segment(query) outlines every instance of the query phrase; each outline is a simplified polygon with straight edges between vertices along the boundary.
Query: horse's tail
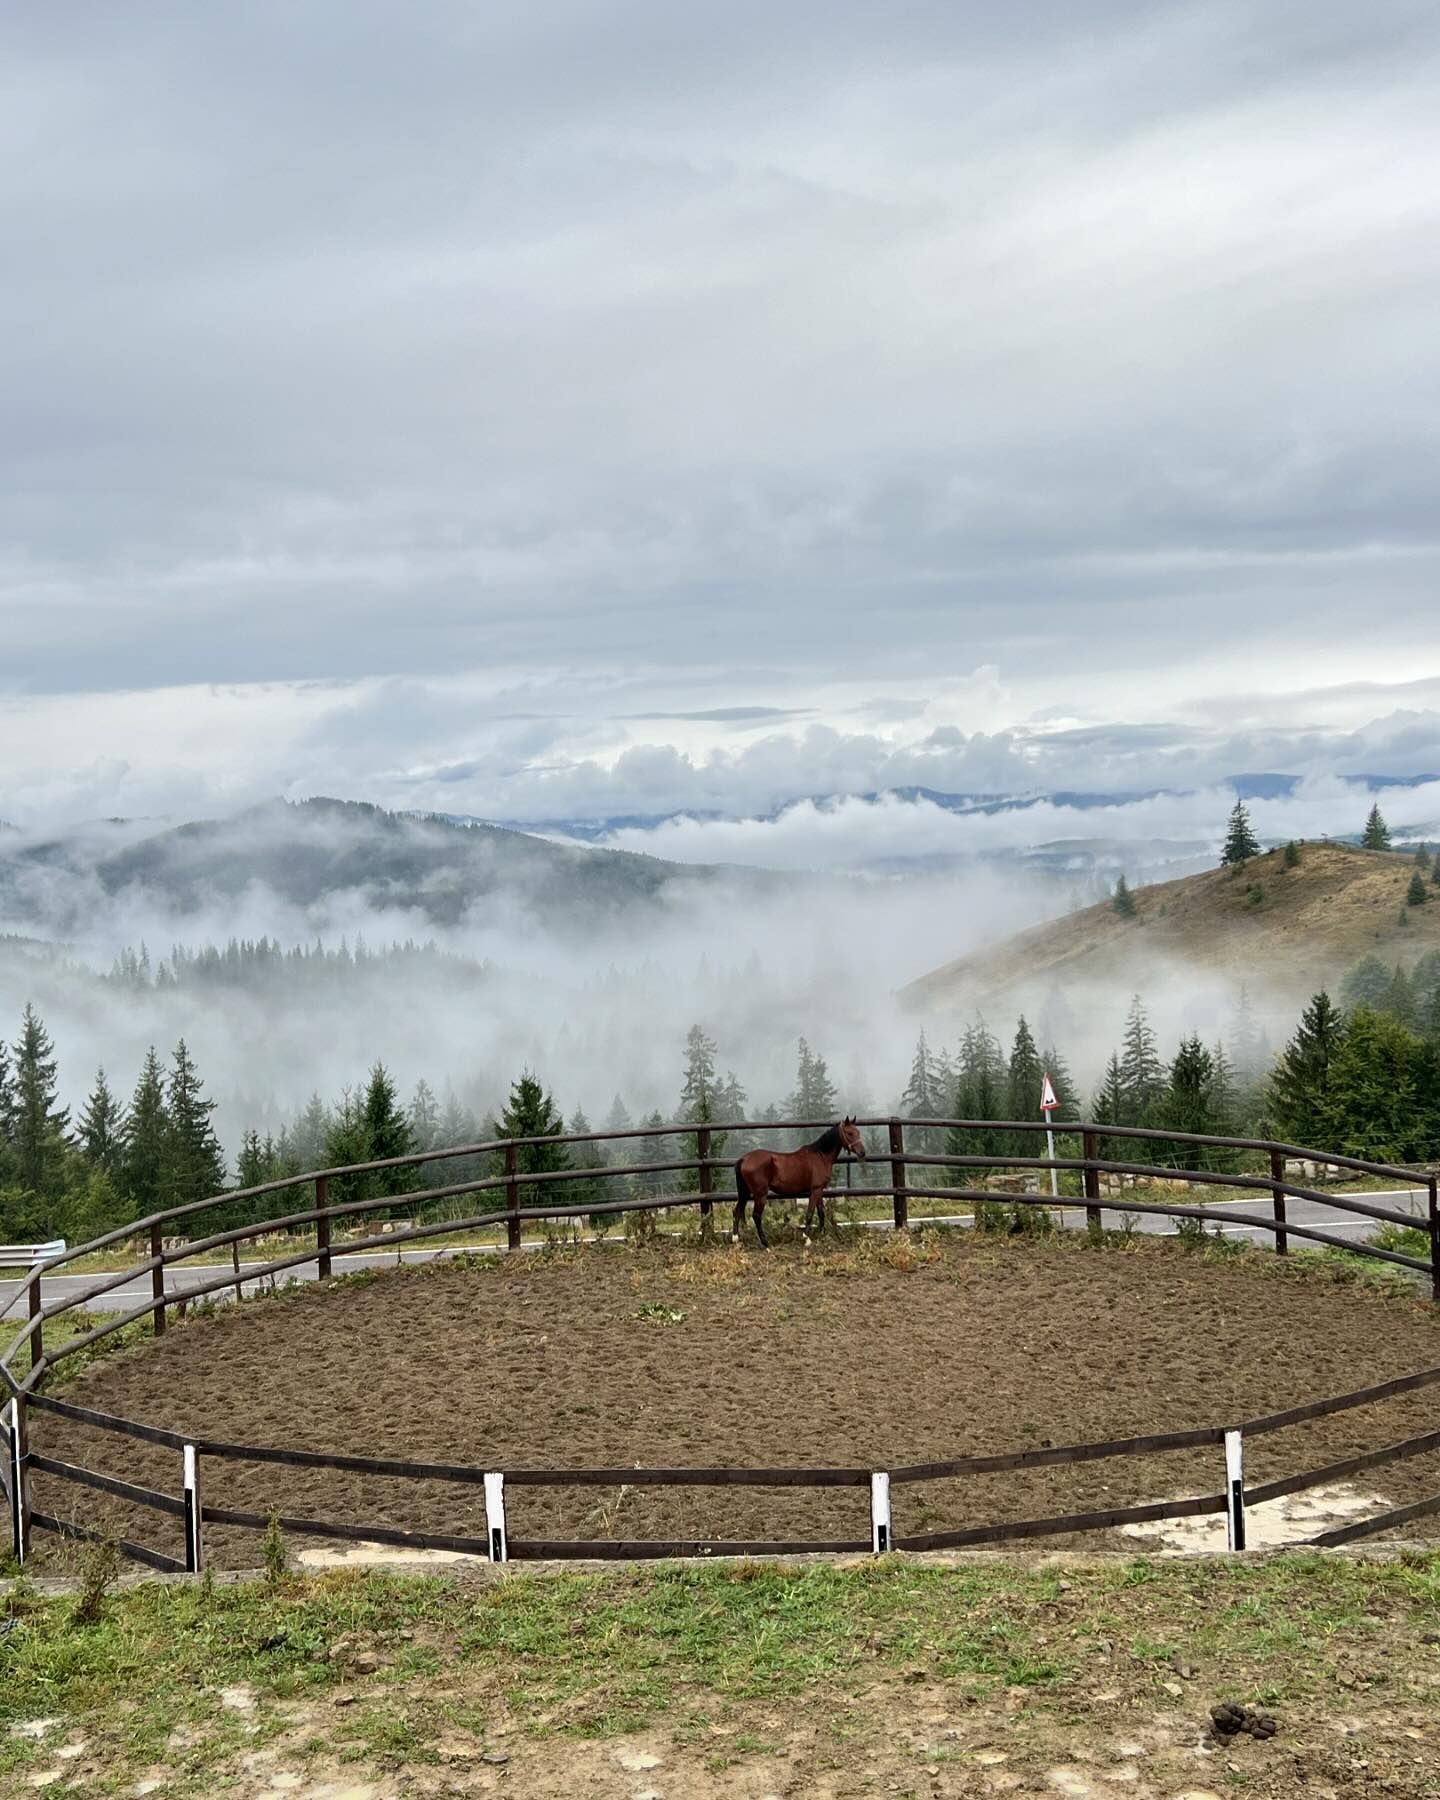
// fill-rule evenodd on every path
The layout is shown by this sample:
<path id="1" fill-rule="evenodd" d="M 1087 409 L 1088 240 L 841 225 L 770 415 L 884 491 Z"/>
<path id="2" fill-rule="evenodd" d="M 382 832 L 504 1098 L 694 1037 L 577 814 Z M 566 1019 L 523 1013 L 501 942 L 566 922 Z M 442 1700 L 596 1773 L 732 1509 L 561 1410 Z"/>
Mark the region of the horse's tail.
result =
<path id="1" fill-rule="evenodd" d="M 737 1159 L 735 1166 L 735 1180 L 737 1195 L 742 1208 L 750 1197 L 750 1191 L 744 1175 L 742 1165 L 743 1159 Z"/>

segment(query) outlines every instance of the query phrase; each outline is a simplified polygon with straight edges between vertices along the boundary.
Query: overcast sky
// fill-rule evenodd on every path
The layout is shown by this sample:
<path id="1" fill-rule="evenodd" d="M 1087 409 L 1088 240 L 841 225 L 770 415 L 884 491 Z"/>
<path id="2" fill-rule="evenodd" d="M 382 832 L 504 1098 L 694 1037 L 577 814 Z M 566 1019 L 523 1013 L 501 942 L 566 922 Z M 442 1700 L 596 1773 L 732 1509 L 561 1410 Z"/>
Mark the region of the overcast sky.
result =
<path id="1" fill-rule="evenodd" d="M 272 793 L 326 792 L 517 819 L 706 806 L 759 811 L 801 793 L 862 792 L 899 782 L 982 790 L 1213 782 L 1235 769 L 1440 770 L 1440 16 L 1431 0 L 1035 0 L 1017 9 L 942 0 L 768 2 L 286 0 L 229 7 L 74 2 L 0 15 L 0 815 L 20 820 L 206 810 Z"/>

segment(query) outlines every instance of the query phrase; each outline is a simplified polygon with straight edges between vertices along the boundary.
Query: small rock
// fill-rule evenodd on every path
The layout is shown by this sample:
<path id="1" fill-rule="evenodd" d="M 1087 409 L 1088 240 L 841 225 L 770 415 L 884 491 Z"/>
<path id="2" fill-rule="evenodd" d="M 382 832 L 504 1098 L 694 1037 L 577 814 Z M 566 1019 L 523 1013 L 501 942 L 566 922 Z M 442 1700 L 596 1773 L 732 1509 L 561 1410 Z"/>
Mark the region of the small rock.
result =
<path id="1" fill-rule="evenodd" d="M 375 1674 L 381 1666 L 379 1657 L 372 1651 L 364 1651 L 355 1655 L 351 1660 L 349 1666 L 357 1673 L 361 1675 Z"/>
<path id="2" fill-rule="evenodd" d="M 301 1786 L 303 1777 L 292 1771 L 279 1771 L 271 1779 L 269 1785 L 270 1790 L 276 1792 L 289 1792 Z"/>
<path id="3" fill-rule="evenodd" d="M 82 1740 L 62 1747 L 56 1750 L 57 1757 L 63 1760 L 74 1760 L 84 1755 L 88 1745 Z"/>
<path id="4" fill-rule="evenodd" d="M 1163 1691 L 1172 1698 L 1180 1699 L 1184 1697 L 1184 1688 L 1179 1682 L 1167 1681 L 1162 1684 Z"/>
<path id="5" fill-rule="evenodd" d="M 1008 1760 L 1008 1752 L 992 1749 L 976 1751 L 974 1759 L 977 1763 L 986 1766 L 994 1766 L 1002 1764 Z"/>
<path id="6" fill-rule="evenodd" d="M 937 1777 L 940 1773 L 939 1765 L 933 1764 L 925 1765 L 924 1772 L 928 1777 Z"/>
<path id="7" fill-rule="evenodd" d="M 621 1768 L 630 1773 L 647 1772 L 661 1766 L 662 1758 L 652 1753 L 621 1748 L 614 1752 L 614 1758 Z"/>
<path id="8" fill-rule="evenodd" d="M 1198 1667 L 1186 1658 L 1178 1654 L 1171 1660 L 1171 1665 L 1175 1672 L 1184 1680 L 1192 1680 L 1198 1677 L 1199 1671 Z"/>
<path id="9" fill-rule="evenodd" d="M 332 1706 L 339 1708 L 349 1707 L 356 1703 L 357 1696 L 349 1692 L 339 1692 L 332 1696 Z"/>
<path id="10" fill-rule="evenodd" d="M 42 1789 L 50 1786 L 60 1781 L 63 1777 L 64 1771 L 60 1769 L 32 1773 L 28 1778 L 28 1785 L 35 1789 Z"/>
<path id="11" fill-rule="evenodd" d="M 496 1767 L 504 1767 L 509 1763 L 510 1757 L 508 1753 L 501 1751 L 487 1750 L 482 1753 L 480 1760 L 485 1764 Z"/>
<path id="12" fill-rule="evenodd" d="M 14 1738 L 38 1741 L 61 1722 L 55 1718 L 40 1718 L 13 1724 L 10 1728 L 9 1735 Z"/>
<path id="13" fill-rule="evenodd" d="M 227 1709 L 242 1712 L 249 1712 L 254 1710 L 256 1703 L 256 1696 L 254 1690 L 246 1686 L 238 1685 L 220 1689 L 219 1696 L 222 1706 Z"/>

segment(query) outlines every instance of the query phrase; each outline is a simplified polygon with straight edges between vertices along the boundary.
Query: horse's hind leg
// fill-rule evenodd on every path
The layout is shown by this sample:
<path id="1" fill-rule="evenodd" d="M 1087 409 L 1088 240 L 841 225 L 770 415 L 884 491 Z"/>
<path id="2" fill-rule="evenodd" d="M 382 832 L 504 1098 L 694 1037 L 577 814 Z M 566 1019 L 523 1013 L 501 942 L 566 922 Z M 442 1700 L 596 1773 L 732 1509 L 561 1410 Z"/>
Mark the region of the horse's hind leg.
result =
<path id="1" fill-rule="evenodd" d="M 753 1207 L 753 1217 L 758 1241 L 761 1248 L 768 1250 L 769 1246 L 763 1227 L 763 1217 L 766 1201 L 764 1196 L 755 1196 Z"/>
<path id="2" fill-rule="evenodd" d="M 743 1192 L 738 1199 L 733 1210 L 732 1223 L 732 1241 L 739 1242 L 741 1238 L 748 1195 Z"/>

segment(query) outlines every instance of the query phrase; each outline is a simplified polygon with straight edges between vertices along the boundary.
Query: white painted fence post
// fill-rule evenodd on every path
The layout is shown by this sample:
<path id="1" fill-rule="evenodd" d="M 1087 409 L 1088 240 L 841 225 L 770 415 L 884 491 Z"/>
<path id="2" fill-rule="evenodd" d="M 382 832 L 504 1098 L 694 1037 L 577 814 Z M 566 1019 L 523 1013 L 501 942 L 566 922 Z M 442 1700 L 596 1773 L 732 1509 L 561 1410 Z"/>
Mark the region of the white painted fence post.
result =
<path id="1" fill-rule="evenodd" d="M 20 1398 L 11 1399 L 9 1410 L 9 1428 L 10 1442 L 7 1475 L 7 1484 L 10 1490 L 13 1553 L 16 1564 L 23 1567 L 26 1560 L 29 1538 L 24 1460 L 23 1423 Z"/>
<path id="2" fill-rule="evenodd" d="M 185 1545 L 185 1561 L 187 1572 L 194 1574 L 201 1572 L 203 1560 L 202 1511 L 197 1451 L 195 1445 L 186 1443 L 183 1447 L 183 1482 Z"/>
<path id="3" fill-rule="evenodd" d="M 508 1562 L 508 1542 L 506 1526 L 503 1473 L 487 1472 L 484 1476 L 484 1493 L 491 1562 L 502 1563 Z"/>
<path id="4" fill-rule="evenodd" d="M 1231 1552 L 1243 1551 L 1246 1547 L 1242 1433 L 1238 1428 L 1225 1432 L 1227 1544 Z"/>
<path id="5" fill-rule="evenodd" d="M 871 1477 L 872 1550 L 877 1555 L 887 1553 L 891 1548 L 890 1478 L 888 1472 L 874 1472 Z"/>

